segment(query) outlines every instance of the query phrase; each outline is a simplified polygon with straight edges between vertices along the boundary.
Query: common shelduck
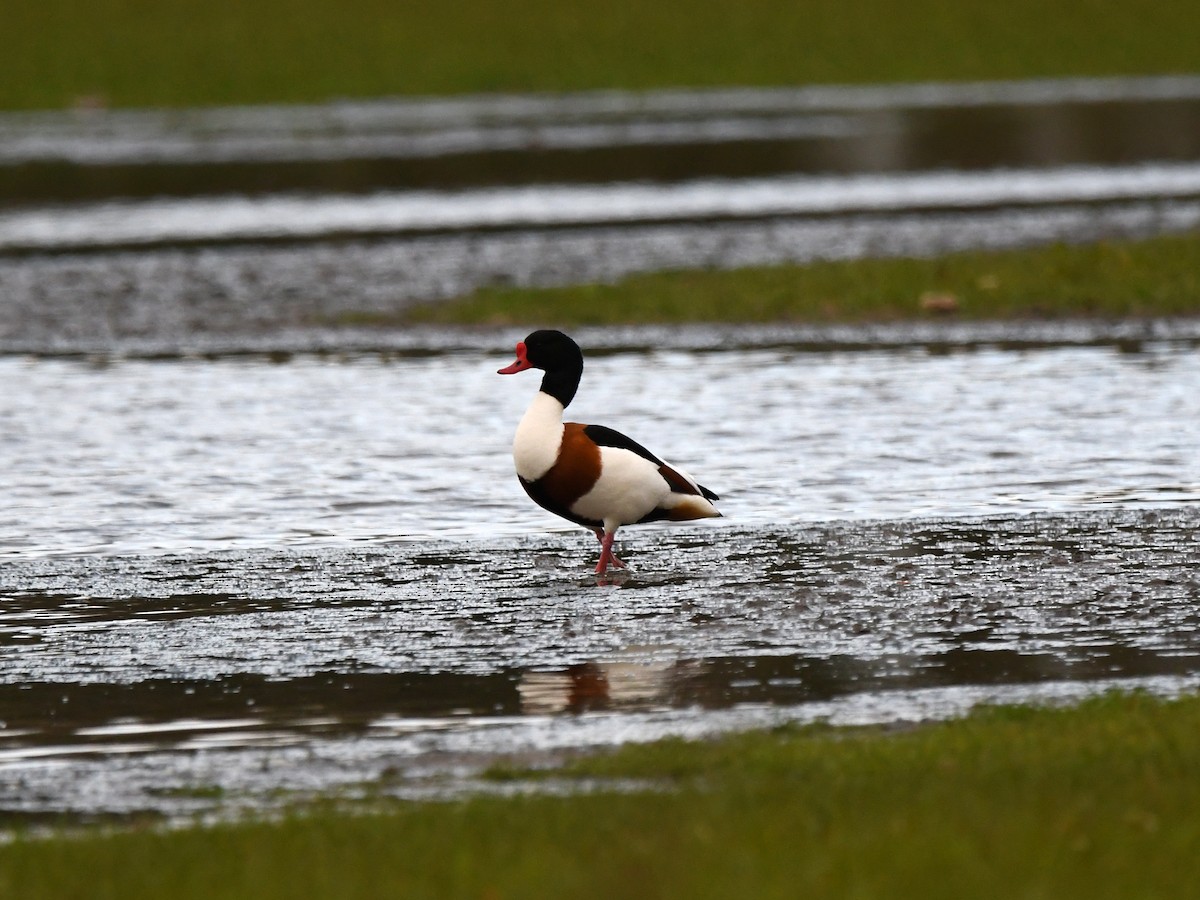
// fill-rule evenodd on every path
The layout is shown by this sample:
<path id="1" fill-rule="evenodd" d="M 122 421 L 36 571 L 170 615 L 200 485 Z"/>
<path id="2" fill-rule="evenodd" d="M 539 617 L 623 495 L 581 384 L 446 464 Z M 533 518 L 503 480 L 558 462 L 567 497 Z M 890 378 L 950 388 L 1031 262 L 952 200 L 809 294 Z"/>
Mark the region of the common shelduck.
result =
<path id="1" fill-rule="evenodd" d="M 517 360 L 497 373 L 512 374 L 533 368 L 545 371 L 539 390 L 517 427 L 513 443 L 513 454 L 517 476 L 529 496 L 544 509 L 593 531 L 602 544 L 595 572 L 602 575 L 610 565 L 624 569 L 625 565 L 611 550 L 619 526 L 661 520 L 679 521 L 721 516 L 711 501 L 719 499 L 717 495 L 631 439 L 610 428 L 563 421 L 564 411 L 576 394 L 583 371 L 583 354 L 575 341 L 560 331 L 538 330 L 516 345 Z"/>

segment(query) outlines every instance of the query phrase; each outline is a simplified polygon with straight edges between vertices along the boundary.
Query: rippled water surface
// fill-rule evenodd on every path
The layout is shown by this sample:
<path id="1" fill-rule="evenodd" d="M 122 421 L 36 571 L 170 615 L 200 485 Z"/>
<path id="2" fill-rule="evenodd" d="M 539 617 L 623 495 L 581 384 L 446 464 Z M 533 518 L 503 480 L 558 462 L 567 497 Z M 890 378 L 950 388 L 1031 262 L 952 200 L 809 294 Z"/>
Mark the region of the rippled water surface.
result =
<path id="1" fill-rule="evenodd" d="M 536 385 L 537 377 L 497 378 L 511 342 L 497 335 L 495 351 L 402 355 L 302 356 L 280 364 L 256 357 L 164 362 L 3 358 L 0 375 L 8 389 L 0 400 L 0 467 L 8 484 L 0 522 L 0 554 L 211 550 L 279 544 L 475 537 L 529 532 L 554 521 L 526 503 L 512 475 L 506 445 Z M 931 352 L 926 346 L 862 352 L 811 352 L 788 348 L 614 353 L 592 359 L 571 415 L 582 421 L 606 422 L 631 434 L 718 489 L 729 521 L 746 524 L 922 515 L 967 515 L 1192 502 L 1200 493 L 1200 359 L 1189 344 L 1151 343 L 1132 353 L 1111 346 L 1014 351 L 985 346 L 954 352 Z"/>
<path id="2" fill-rule="evenodd" d="M 1200 461 L 1200 359 L 1190 338 L 1090 343 L 910 342 L 857 350 L 686 329 L 668 337 L 589 334 L 595 346 L 573 414 L 628 431 L 720 492 L 727 519 L 688 526 L 625 529 L 621 545 L 633 571 L 597 584 L 594 539 L 532 508 L 514 481 L 507 443 L 537 376 L 497 377 L 515 334 L 442 350 L 154 359 L 0 358 L 0 470 L 6 474 L 0 516 L 0 811 L 20 822 L 48 815 L 177 814 L 262 807 L 317 791 L 385 790 L 411 797 L 448 789 L 499 753 L 532 760 L 566 749 L 788 721 L 887 722 L 959 713 L 975 702 L 1072 698 L 1114 684 L 1171 692 L 1200 685 Z"/>

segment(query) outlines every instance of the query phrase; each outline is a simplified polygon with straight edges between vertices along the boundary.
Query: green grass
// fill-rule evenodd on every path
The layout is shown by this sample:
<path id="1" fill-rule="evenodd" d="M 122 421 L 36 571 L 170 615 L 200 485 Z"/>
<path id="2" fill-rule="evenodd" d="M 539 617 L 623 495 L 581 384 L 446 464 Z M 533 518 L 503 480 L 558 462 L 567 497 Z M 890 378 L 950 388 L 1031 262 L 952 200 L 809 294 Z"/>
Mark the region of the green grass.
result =
<path id="1" fill-rule="evenodd" d="M 119 106 L 297 102 L 377 95 L 717 85 L 761 85 L 1194 72 L 1199 69 L 1200 23 L 1193 0 L 1162 0 L 1142 4 L 1119 0 L 1006 0 L 908 0 L 802 0 L 790 4 L 773 0 L 660 0 L 651 4 L 634 0 L 524 0 L 520 3 L 369 0 L 14 0 L 0 5 L 0 108 L 57 108 L 91 96 Z"/>
<path id="2" fill-rule="evenodd" d="M 1059 245 L 1018 251 L 962 253 L 927 259 L 872 259 L 721 271 L 682 271 L 637 276 L 612 285 L 596 284 L 550 289 L 485 289 L 460 301 L 423 306 L 404 314 L 403 321 L 446 324 L 525 324 L 549 327 L 594 324 L 706 322 L 873 322 L 947 315 L 924 308 L 929 298 L 953 298 L 960 318 L 1179 316 L 1200 314 L 1200 232 L 1135 242 L 1109 242 L 1086 245 Z"/>
<path id="3" fill-rule="evenodd" d="M 1200 697 L 1167 702 L 1140 695 L 1109 695 L 1066 710 L 1007 708 L 981 710 L 963 720 L 905 730 L 808 728 L 741 735 L 705 743 L 667 741 L 582 761 L 561 773 L 573 778 L 651 778 L 662 786 L 656 791 L 569 796 L 476 797 L 461 802 L 392 805 L 381 811 L 354 815 L 323 809 L 284 821 L 182 830 L 97 833 L 0 845 L 0 897 L 45 898 L 369 898 L 855 897 L 860 898 L 1176 898 L 1192 894 L 1200 876 Z"/>

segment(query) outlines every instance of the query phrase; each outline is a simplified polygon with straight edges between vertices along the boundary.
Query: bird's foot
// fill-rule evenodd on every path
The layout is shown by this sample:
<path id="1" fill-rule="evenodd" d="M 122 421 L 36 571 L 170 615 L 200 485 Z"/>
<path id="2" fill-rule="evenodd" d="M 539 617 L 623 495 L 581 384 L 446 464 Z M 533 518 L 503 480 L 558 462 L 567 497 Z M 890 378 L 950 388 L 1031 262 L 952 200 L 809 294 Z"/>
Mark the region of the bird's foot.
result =
<path id="1" fill-rule="evenodd" d="M 597 529 L 594 533 L 601 544 L 601 555 L 595 570 L 596 575 L 603 575 L 610 565 L 616 569 L 627 569 L 627 564 L 616 556 L 612 549 L 615 533 L 607 534 Z"/>

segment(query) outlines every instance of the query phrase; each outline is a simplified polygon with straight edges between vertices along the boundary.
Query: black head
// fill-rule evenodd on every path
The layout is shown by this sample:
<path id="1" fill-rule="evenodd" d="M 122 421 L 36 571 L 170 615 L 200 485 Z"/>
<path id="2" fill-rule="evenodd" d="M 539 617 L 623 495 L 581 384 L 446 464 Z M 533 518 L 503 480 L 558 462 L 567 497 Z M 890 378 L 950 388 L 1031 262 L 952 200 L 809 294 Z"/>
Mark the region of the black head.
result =
<path id="1" fill-rule="evenodd" d="M 575 395 L 583 369 L 583 355 L 578 345 L 567 334 L 554 330 L 537 330 L 516 345 L 516 361 L 507 367 L 498 370 L 499 374 L 512 374 L 532 368 L 542 369 L 547 373 L 543 378 L 541 390 L 559 400 L 565 408 Z"/>

